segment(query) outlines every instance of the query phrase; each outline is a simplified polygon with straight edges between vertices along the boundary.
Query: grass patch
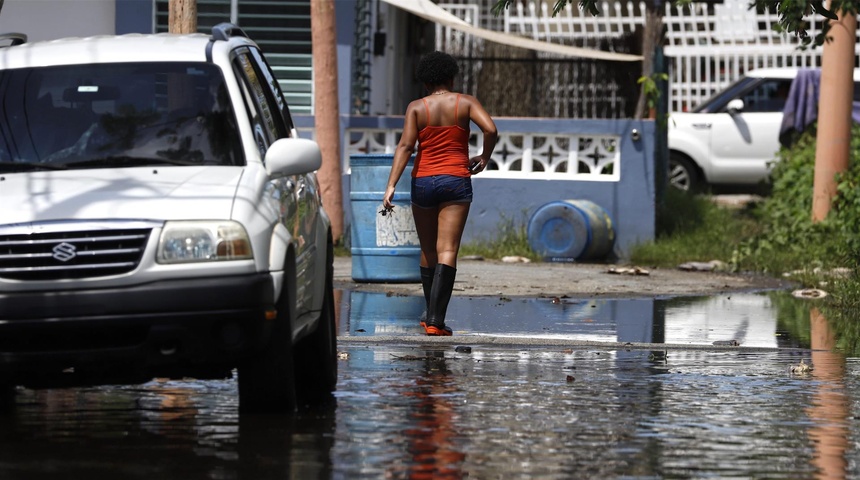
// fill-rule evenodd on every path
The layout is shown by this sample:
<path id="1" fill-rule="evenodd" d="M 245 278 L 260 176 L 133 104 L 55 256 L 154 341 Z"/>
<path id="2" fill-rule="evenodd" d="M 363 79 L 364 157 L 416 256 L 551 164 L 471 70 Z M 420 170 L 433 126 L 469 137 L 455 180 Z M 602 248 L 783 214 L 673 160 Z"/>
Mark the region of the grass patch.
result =
<path id="1" fill-rule="evenodd" d="M 717 259 L 731 265 L 736 251 L 741 244 L 759 233 L 755 218 L 748 209 L 728 208 L 717 205 L 709 197 L 701 196 L 694 197 L 674 189 L 668 189 L 664 204 L 657 213 L 656 237 L 655 241 L 638 245 L 631 249 L 630 259 L 635 264 L 659 267 L 675 267 L 682 263 L 696 261 L 705 262 Z"/>
<path id="2" fill-rule="evenodd" d="M 500 259 L 505 256 L 521 256 L 536 261 L 540 259 L 532 250 L 528 242 L 527 221 L 516 221 L 503 215 L 492 237 L 475 240 L 461 246 L 460 256 L 477 255 L 489 259 Z"/>

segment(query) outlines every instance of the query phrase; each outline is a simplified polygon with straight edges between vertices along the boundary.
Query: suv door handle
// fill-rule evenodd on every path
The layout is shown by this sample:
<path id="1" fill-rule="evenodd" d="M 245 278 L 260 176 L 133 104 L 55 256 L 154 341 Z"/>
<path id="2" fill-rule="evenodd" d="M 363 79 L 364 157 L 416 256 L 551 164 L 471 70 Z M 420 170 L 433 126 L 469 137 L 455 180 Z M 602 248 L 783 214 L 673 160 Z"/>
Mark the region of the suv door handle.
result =
<path id="1" fill-rule="evenodd" d="M 691 126 L 695 129 L 709 129 L 713 126 L 712 125 L 711 123 L 693 123 Z"/>

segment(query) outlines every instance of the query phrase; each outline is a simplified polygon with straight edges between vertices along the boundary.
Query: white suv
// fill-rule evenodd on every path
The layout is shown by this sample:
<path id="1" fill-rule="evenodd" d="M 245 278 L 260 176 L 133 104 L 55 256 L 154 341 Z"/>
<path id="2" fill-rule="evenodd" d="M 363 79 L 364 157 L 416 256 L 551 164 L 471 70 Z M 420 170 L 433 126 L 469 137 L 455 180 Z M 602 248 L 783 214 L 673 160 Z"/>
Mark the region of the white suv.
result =
<path id="1" fill-rule="evenodd" d="M 799 68 L 772 68 L 751 70 L 733 84 L 713 96 L 690 112 L 674 112 L 669 115 L 668 144 L 670 152 L 669 167 L 669 183 L 682 190 L 697 190 L 707 185 L 754 185 L 768 178 L 771 164 L 776 160 L 780 145 L 779 136 L 785 103 L 793 80 L 797 75 Z M 860 71 L 855 71 L 854 101 L 860 100 Z"/>
<path id="2" fill-rule="evenodd" d="M 256 44 L 234 25 L 220 24 L 211 35 L 131 35 L 65 39 L 31 44 L 13 34 L 11 45 L 0 48 L 0 355 L 0 386 L 7 394 L 17 385 L 36 387 L 144 382 L 154 377 L 226 378 L 238 369 L 240 407 L 244 410 L 291 410 L 300 402 L 316 402 L 330 397 L 337 380 L 331 232 L 314 171 L 322 164 L 318 144 L 298 137 L 278 83 Z"/>

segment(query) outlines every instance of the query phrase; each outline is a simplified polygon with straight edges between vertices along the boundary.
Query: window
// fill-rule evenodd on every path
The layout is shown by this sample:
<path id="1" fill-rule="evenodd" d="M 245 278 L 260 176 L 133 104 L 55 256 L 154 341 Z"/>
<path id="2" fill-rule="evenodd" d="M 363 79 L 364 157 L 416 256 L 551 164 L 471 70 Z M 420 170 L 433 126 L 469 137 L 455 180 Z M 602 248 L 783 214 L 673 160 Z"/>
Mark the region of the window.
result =
<path id="1" fill-rule="evenodd" d="M 752 90 L 740 97 L 744 102 L 744 113 L 757 112 L 782 112 L 784 108 L 792 82 L 792 79 L 767 79 Z"/>
<path id="2" fill-rule="evenodd" d="M 255 137 L 261 157 L 265 157 L 265 152 L 274 141 L 288 136 L 288 132 L 278 105 L 275 101 L 270 88 L 264 85 L 248 49 L 243 47 L 238 51 L 234 61 L 234 65 L 237 75 L 242 81 L 245 100 Z"/>
<path id="3" fill-rule="evenodd" d="M 0 151 L 4 161 L 62 164 L 69 168 L 106 167 L 124 157 L 127 164 L 132 156 L 136 164 L 158 164 L 168 162 L 197 165 L 244 165 L 235 117 L 221 70 L 211 64 L 182 62 L 138 63 L 76 65 L 7 70 L 0 73 L 0 112 L 4 120 L 0 129 Z"/>

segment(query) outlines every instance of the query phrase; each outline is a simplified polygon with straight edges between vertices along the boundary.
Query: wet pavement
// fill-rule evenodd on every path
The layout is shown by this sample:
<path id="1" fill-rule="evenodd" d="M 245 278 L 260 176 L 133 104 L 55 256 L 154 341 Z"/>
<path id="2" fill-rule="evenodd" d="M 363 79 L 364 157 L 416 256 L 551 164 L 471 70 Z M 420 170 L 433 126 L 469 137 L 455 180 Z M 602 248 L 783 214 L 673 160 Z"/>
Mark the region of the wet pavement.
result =
<path id="1" fill-rule="evenodd" d="M 18 392 L 15 409 L 0 416 L 0 479 L 75 478 L 302 478 L 860 478 L 858 447 L 860 383 L 860 360 L 838 352 L 832 333 L 811 302 L 792 299 L 784 291 L 657 299 L 535 299 L 492 297 L 454 297 L 449 314 L 456 336 L 441 340 L 423 338 L 415 319 L 421 308 L 420 298 L 340 291 L 339 381 L 333 405 L 291 416 L 237 415 L 236 381 L 153 381 L 146 385 Z M 802 360 L 814 367 L 809 373 L 790 372 Z"/>

